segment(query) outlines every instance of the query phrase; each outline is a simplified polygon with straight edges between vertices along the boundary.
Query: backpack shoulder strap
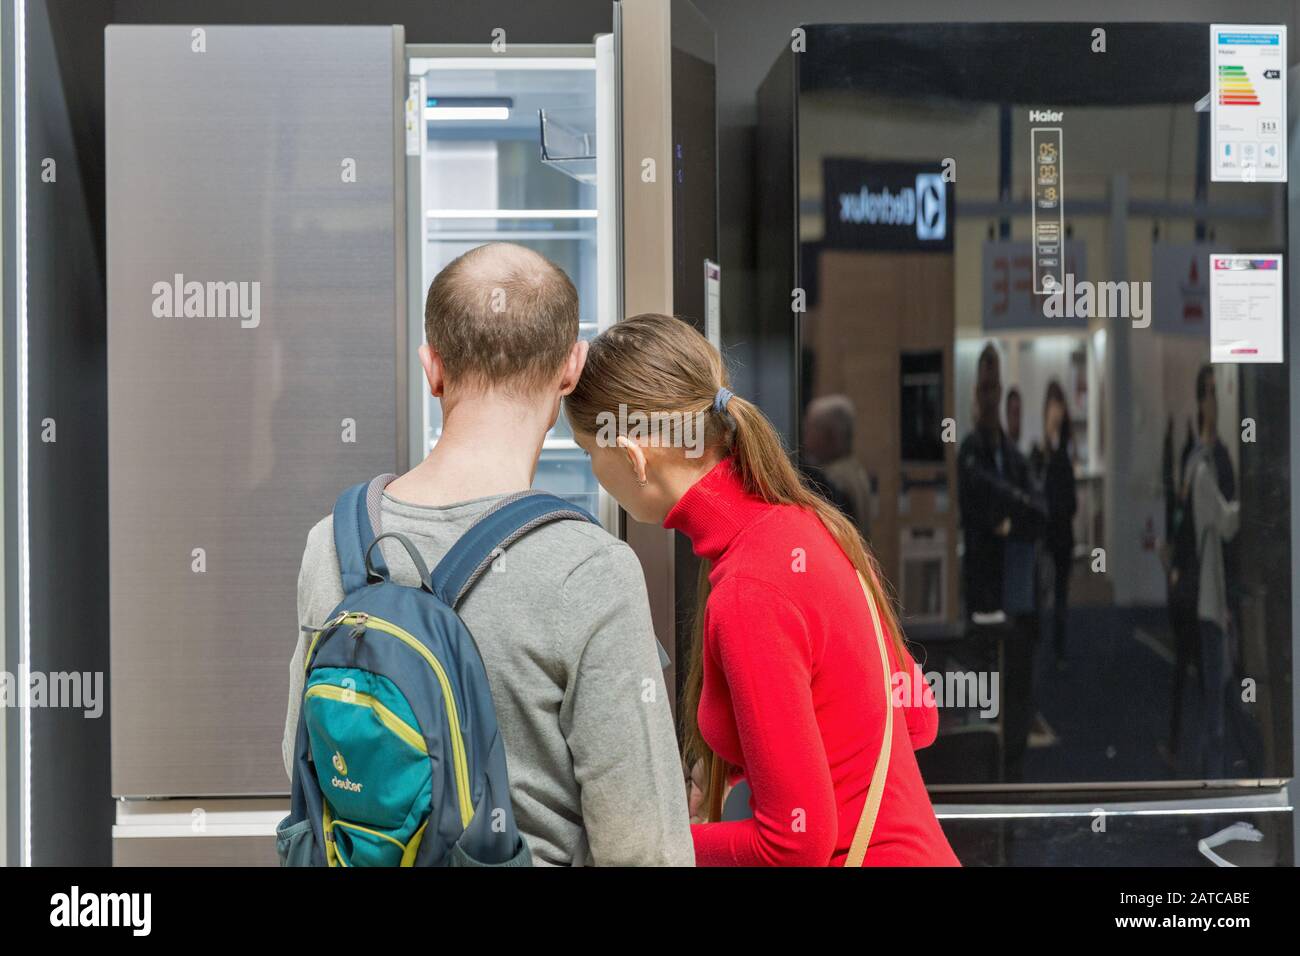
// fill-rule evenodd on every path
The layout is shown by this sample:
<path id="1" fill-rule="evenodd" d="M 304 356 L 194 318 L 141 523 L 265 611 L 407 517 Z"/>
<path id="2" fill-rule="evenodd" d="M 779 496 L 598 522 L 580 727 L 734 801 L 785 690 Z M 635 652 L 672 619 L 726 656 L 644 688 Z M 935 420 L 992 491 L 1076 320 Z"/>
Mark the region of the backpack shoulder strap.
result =
<path id="1" fill-rule="evenodd" d="M 537 527 L 558 520 L 580 520 L 598 524 L 597 520 L 583 509 L 553 495 L 535 492 L 523 492 L 505 499 L 476 521 L 452 547 L 433 570 L 431 577 L 434 593 L 445 603 L 454 609 L 470 590 L 500 552 Z"/>
<path id="2" fill-rule="evenodd" d="M 365 586 L 367 582 L 365 554 L 379 531 L 379 504 L 383 490 L 396 475 L 385 474 L 350 487 L 341 494 L 336 503 L 333 514 L 333 528 L 335 547 L 339 561 L 344 593 L 350 593 Z M 384 569 L 382 556 L 377 549 L 372 556 L 372 565 L 378 570 Z"/>

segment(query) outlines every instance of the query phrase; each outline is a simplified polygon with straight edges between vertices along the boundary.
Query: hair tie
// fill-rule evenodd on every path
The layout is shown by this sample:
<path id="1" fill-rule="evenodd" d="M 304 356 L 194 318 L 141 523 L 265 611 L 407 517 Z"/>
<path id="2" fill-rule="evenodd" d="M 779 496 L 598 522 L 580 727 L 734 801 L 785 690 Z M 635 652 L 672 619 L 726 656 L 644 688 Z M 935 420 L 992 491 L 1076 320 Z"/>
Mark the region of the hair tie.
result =
<path id="1" fill-rule="evenodd" d="M 723 385 L 718 390 L 714 398 L 713 407 L 714 411 L 720 413 L 725 411 L 728 403 L 733 396 L 734 398 L 734 393 Z"/>

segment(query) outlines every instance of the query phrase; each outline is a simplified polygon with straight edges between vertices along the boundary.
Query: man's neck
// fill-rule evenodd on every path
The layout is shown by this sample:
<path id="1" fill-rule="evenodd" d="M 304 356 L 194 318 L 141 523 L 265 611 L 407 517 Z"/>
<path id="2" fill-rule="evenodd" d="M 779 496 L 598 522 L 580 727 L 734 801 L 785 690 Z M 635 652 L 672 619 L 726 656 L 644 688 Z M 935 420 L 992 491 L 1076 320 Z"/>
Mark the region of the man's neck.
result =
<path id="1" fill-rule="evenodd" d="M 423 462 L 388 486 L 393 496 L 412 503 L 439 506 L 530 489 L 550 420 L 548 402 L 521 400 L 492 393 L 444 405 L 444 420 L 440 437 Z"/>

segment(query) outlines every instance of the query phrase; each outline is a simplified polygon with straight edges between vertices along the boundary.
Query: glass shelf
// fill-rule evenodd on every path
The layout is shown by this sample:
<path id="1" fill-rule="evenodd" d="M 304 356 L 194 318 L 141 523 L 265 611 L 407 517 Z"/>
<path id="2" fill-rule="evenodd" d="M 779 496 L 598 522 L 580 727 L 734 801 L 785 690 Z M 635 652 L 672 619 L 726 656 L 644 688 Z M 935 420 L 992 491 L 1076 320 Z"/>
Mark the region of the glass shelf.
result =
<path id="1" fill-rule="evenodd" d="M 596 173 L 596 149 L 595 108 L 570 107 L 538 110 L 539 123 L 540 151 L 542 162 L 582 183 L 594 185 Z"/>

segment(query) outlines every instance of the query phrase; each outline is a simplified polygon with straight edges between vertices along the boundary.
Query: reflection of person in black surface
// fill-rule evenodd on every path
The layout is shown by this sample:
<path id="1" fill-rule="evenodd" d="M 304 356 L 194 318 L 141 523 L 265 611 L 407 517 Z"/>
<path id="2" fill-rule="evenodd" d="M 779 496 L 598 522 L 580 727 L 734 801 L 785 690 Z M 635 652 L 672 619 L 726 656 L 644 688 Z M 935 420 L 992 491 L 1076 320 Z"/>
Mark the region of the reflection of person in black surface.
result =
<path id="1" fill-rule="evenodd" d="M 1209 426 L 1210 438 L 1206 446 L 1212 456 L 1215 475 L 1220 493 L 1228 503 L 1236 501 L 1236 481 L 1230 454 L 1217 435 L 1217 391 L 1215 387 L 1213 365 L 1203 365 L 1197 374 L 1197 411 L 1198 432 Z M 1236 541 L 1223 541 L 1222 548 L 1228 606 L 1231 618 L 1235 621 L 1239 621 L 1238 552 Z M 1182 452 L 1181 473 L 1187 476 L 1187 462 L 1196 445 L 1190 440 Z M 1213 410 L 1207 407 L 1212 400 L 1215 404 Z"/>
<path id="2" fill-rule="evenodd" d="M 1046 511 L 1031 493 L 1027 464 L 1001 427 L 999 412 L 1001 393 L 999 357 L 991 344 L 980 353 L 975 391 L 976 427 L 963 441 L 958 452 L 958 491 L 964 543 L 963 578 L 967 614 L 1004 610 L 1004 550 L 1007 540 L 1034 542 L 1042 532 Z"/>
<path id="3" fill-rule="evenodd" d="M 1227 640 L 1239 615 L 1237 576 L 1237 550 L 1235 540 L 1203 532 L 1225 510 L 1235 509 L 1236 485 L 1230 454 L 1217 435 L 1217 393 L 1212 365 L 1203 365 L 1196 378 L 1197 431 L 1194 436 L 1189 423 L 1176 474 L 1173 468 L 1173 423 L 1170 419 L 1165 440 L 1166 524 L 1169 547 L 1169 616 L 1175 649 L 1168 760 L 1177 769 L 1182 740 L 1182 718 L 1185 678 L 1189 664 L 1194 663 L 1202 696 L 1201 705 L 1210 721 L 1208 736 L 1219 736 L 1213 753 L 1214 767 L 1201 766 L 1200 773 L 1213 777 L 1222 773 L 1222 708 L 1208 709 L 1206 699 L 1220 700 L 1219 687 L 1226 682 L 1231 661 L 1224 661 Z M 1210 591 L 1202 602 L 1203 556 L 1211 536 L 1219 544 L 1213 568 L 1208 572 Z M 1207 506 L 1220 504 L 1209 491 L 1210 480 L 1202 482 L 1202 514 L 1198 516 L 1194 496 L 1197 478 L 1212 479 L 1224 509 Z M 1191 529 L 1184 535 L 1177 534 L 1180 519 Z M 1194 581 L 1179 581 L 1183 574 L 1194 575 Z M 1204 755 L 1208 741 L 1201 741 Z M 1221 618 L 1221 631 L 1215 628 Z"/>
<path id="4" fill-rule="evenodd" d="M 1239 527 L 1239 503 L 1227 499 L 1223 492 L 1222 470 L 1231 477 L 1231 462 L 1217 436 L 1217 398 L 1212 365 L 1203 366 L 1197 376 L 1198 425 L 1199 441 L 1184 465 L 1182 495 L 1190 502 L 1195 533 L 1198 576 L 1196 610 L 1199 640 L 1202 700 L 1206 731 L 1202 741 L 1202 772 L 1207 779 L 1226 777 L 1228 771 L 1225 727 L 1230 669 L 1229 640 L 1232 627 L 1223 545 L 1233 539 Z M 1220 461 L 1226 461 L 1226 469 L 1221 469 Z"/>
<path id="5" fill-rule="evenodd" d="M 833 492 L 826 496 L 856 524 L 864 539 L 870 539 L 870 479 L 864 467 L 853 454 L 855 413 L 851 400 L 844 394 L 821 396 L 810 403 L 805 414 L 803 433 L 806 469 L 811 468 Z"/>
<path id="6" fill-rule="evenodd" d="M 1006 643 L 1002 676 L 1004 703 L 1003 722 L 1007 779 L 1019 779 L 1034 707 L 1032 688 L 1032 661 L 1038 626 L 1031 598 L 1028 606 L 1011 606 L 1016 594 L 1033 593 L 1033 561 L 1013 559 L 1024 549 L 1008 549 L 1008 543 L 1031 544 L 1041 536 L 1046 516 L 1045 507 L 1032 495 L 1027 463 L 1011 442 L 1000 424 L 1001 381 L 999 356 L 991 343 L 979 355 L 975 388 L 976 428 L 962 441 L 958 454 L 958 493 L 964 545 L 962 572 L 966 615 L 1005 610 L 1012 632 Z"/>
<path id="7" fill-rule="evenodd" d="M 1019 450 L 1022 430 L 1022 398 L 1019 389 L 1013 386 L 1008 390 L 1006 400 L 1006 432 L 1012 444 Z"/>
<path id="8" fill-rule="evenodd" d="M 1200 671 L 1199 650 L 1194 597 L 1179 585 L 1183 557 L 1180 553 L 1179 525 L 1185 518 L 1187 503 L 1181 493 L 1187 459 L 1196 443 L 1190 423 L 1175 468 L 1174 437 L 1175 428 L 1172 415 L 1168 422 L 1164 442 L 1163 459 L 1166 542 L 1163 553 L 1166 574 L 1168 619 L 1173 642 L 1174 658 L 1172 679 L 1169 740 L 1162 753 L 1172 770 L 1179 770 L 1179 756 L 1182 739 L 1182 719 L 1184 690 L 1189 666 L 1194 665 L 1199 676 Z"/>
<path id="9" fill-rule="evenodd" d="M 1073 519 L 1077 510 L 1077 494 L 1071 451 L 1071 424 L 1064 392 L 1058 381 L 1052 380 L 1047 387 L 1044 405 L 1044 445 L 1036 445 L 1031 454 L 1031 469 L 1042 486 L 1047 510 L 1045 544 L 1053 566 L 1053 611 L 1052 615 L 1053 643 L 1058 668 L 1063 666 L 1066 658 L 1066 632 L 1069 584 L 1074 546 Z"/>
<path id="10" fill-rule="evenodd" d="M 853 518 L 852 506 L 848 498 L 831 480 L 822 468 L 803 457 L 798 464 L 798 469 L 804 482 L 809 488 L 832 504 L 835 508 L 848 517 Z"/>

